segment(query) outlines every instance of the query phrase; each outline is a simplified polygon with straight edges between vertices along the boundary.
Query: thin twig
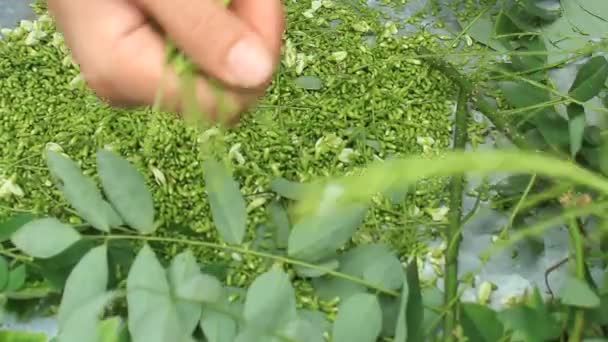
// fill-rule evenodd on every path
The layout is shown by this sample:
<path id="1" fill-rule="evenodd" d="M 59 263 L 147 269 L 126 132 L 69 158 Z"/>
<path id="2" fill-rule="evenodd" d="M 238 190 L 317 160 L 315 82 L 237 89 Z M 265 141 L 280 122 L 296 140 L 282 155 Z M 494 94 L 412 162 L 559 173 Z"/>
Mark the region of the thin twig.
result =
<path id="1" fill-rule="evenodd" d="M 559 261 L 545 270 L 544 277 L 545 284 L 547 288 L 547 290 L 552 299 L 553 299 L 554 295 L 549 282 L 549 275 L 560 267 L 564 264 L 569 261 L 569 257 L 565 257 L 565 258 Z"/>

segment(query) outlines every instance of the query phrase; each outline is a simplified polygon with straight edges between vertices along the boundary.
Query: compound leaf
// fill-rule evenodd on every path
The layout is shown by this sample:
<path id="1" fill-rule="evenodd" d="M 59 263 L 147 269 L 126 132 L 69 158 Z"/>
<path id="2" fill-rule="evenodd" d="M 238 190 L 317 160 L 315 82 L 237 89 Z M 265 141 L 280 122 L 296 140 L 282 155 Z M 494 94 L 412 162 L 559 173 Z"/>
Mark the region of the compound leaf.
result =
<path id="1" fill-rule="evenodd" d="M 13 216 L 4 222 L 0 223 L 0 242 L 8 241 L 12 235 L 20 228 L 25 224 L 35 219 L 35 216 L 29 213 L 24 213 Z"/>
<path id="2" fill-rule="evenodd" d="M 470 342 L 489 342 L 498 341 L 503 335 L 503 325 L 498 319 L 497 313 L 487 306 L 475 303 L 463 303 L 461 306 L 461 323 L 465 335 Z"/>
<path id="3" fill-rule="evenodd" d="M 99 317 L 107 303 L 114 297 L 114 293 L 110 292 L 105 292 L 88 299 L 84 302 L 78 303 L 80 304 L 69 316 L 63 323 L 60 329 L 58 339 L 62 342 L 70 342 L 95 341 L 99 340 L 100 332 L 98 328 L 99 322 Z"/>

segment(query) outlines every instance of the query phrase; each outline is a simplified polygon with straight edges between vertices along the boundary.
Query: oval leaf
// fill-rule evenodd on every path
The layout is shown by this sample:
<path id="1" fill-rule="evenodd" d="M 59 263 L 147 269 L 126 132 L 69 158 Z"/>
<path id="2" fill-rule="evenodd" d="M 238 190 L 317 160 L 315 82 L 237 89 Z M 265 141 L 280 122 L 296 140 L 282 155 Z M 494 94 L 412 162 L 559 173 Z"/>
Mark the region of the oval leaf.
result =
<path id="1" fill-rule="evenodd" d="M 333 342 L 375 342 L 379 336 L 382 328 L 382 311 L 376 296 L 369 294 L 355 294 L 349 298 L 339 306 L 338 313 L 333 328 Z"/>
<path id="2" fill-rule="evenodd" d="M 585 130 L 586 126 L 586 119 L 585 114 L 584 107 L 573 103 L 568 106 L 567 109 L 569 119 L 568 124 L 569 128 L 570 148 L 571 155 L 573 158 L 577 155 L 581 148 L 583 143 Z"/>
<path id="3" fill-rule="evenodd" d="M 70 318 L 72 314 L 78 310 L 82 304 L 87 302 L 105 293 L 108 284 L 109 270 L 107 256 L 107 247 L 103 245 L 90 250 L 78 263 L 71 272 L 66 282 L 58 312 L 58 318 L 59 324 L 63 327 Z"/>
<path id="4" fill-rule="evenodd" d="M 104 308 L 115 295 L 110 292 L 96 295 L 84 302 L 79 303 L 80 305 L 74 309 L 72 313 L 62 325 L 60 329 L 58 339 L 62 342 L 98 341 L 100 334 L 98 327 L 100 314 L 102 313 Z"/>
<path id="5" fill-rule="evenodd" d="M 533 106 L 542 103 L 550 101 L 550 96 L 548 90 L 540 88 L 523 81 L 502 81 L 499 85 L 508 103 L 517 108 L 521 108 Z"/>
<path id="6" fill-rule="evenodd" d="M 465 336 L 468 337 L 469 341 L 498 341 L 503 335 L 503 325 L 499 320 L 496 312 L 487 306 L 474 303 L 463 303 L 461 306 L 461 324 L 463 328 Z"/>
<path id="7" fill-rule="evenodd" d="M 567 277 L 558 294 L 558 296 L 565 305 L 587 308 L 597 308 L 600 304 L 600 298 L 591 288 L 587 283 L 580 279 L 573 277 Z"/>
<path id="8" fill-rule="evenodd" d="M 210 207 L 212 214 L 214 223 L 222 239 L 231 244 L 241 244 L 244 238 L 246 230 L 247 216 L 246 204 L 238 185 L 232 178 L 228 170 L 220 163 L 214 160 L 208 160 L 203 163 L 206 190 L 208 195 Z"/>
<path id="9" fill-rule="evenodd" d="M 215 303 L 220 299 L 223 293 L 222 284 L 215 277 L 201 273 L 200 268 L 193 255 L 189 250 L 174 257 L 169 269 L 169 280 L 176 296 L 180 299 L 204 303 Z"/>
<path id="10" fill-rule="evenodd" d="M 17 291 L 21 289 L 25 283 L 26 277 L 26 265 L 22 264 L 9 271 L 8 282 L 6 286 L 6 291 L 8 292 Z"/>
<path id="11" fill-rule="evenodd" d="M 155 342 L 180 341 L 184 336 L 177 309 L 172 300 L 172 295 L 165 271 L 157 259 L 151 248 L 146 243 L 141 249 L 135 259 L 127 277 L 128 326 L 133 342 Z"/>
<path id="12" fill-rule="evenodd" d="M 298 87 L 309 90 L 318 90 L 322 89 L 323 84 L 320 78 L 316 76 L 301 76 L 297 78 L 296 77 L 295 83 Z"/>
<path id="13" fill-rule="evenodd" d="M 134 166 L 125 159 L 110 151 L 106 150 L 99 150 L 97 154 L 97 168 L 104 192 L 115 210 L 116 210 L 126 224 L 144 234 L 152 233 L 155 229 L 154 220 L 154 208 L 153 197 L 146 185 L 144 177 L 137 170 Z"/>
<path id="14" fill-rule="evenodd" d="M 304 185 L 300 183 L 291 181 L 281 177 L 277 177 L 272 180 L 270 184 L 270 189 L 280 196 L 292 200 L 299 200 L 304 192 Z"/>
<path id="15" fill-rule="evenodd" d="M 80 234 L 73 228 L 69 225 L 65 224 L 54 218 L 44 218 L 28 222 L 12 235 L 11 239 L 12 243 L 18 248 L 31 256 L 38 258 L 50 258 L 60 253 L 81 239 Z"/>
<path id="16" fill-rule="evenodd" d="M 277 268 L 273 268 L 255 279 L 248 290 L 244 306 L 244 318 L 247 323 L 261 332 L 268 333 L 273 333 L 286 324 L 296 319 L 297 315 L 295 297 L 295 292 L 286 273 Z"/>
<path id="17" fill-rule="evenodd" d="M 99 342 L 128 342 L 129 338 L 127 326 L 124 324 L 120 317 L 116 317 L 118 316 L 106 319 L 99 323 L 99 331 L 100 337 Z"/>
<path id="18" fill-rule="evenodd" d="M 25 224 L 35 219 L 35 216 L 29 213 L 20 214 L 16 215 L 5 221 L 0 224 L 0 242 L 8 241 L 14 232 L 15 232 Z"/>
<path id="19" fill-rule="evenodd" d="M 355 204 L 336 209 L 332 214 L 325 214 L 304 219 L 294 226 L 289 237 L 288 244 L 288 255 L 294 258 L 310 262 L 317 262 L 333 255 L 337 249 L 344 245 L 352 236 L 364 219 L 368 207 L 358 204 Z"/>
<path id="20" fill-rule="evenodd" d="M 591 99 L 599 94 L 608 78 L 608 62 L 604 56 L 596 56 L 587 61 L 579 70 L 573 83 L 569 91 L 569 95 L 578 101 L 585 102 Z"/>
<path id="21" fill-rule="evenodd" d="M 226 314 L 214 311 L 210 309 L 205 309 L 202 314 L 202 318 L 200 322 L 200 326 L 205 336 L 209 342 L 234 342 L 237 334 L 238 329 L 237 324 L 234 319 Z"/>
<path id="22" fill-rule="evenodd" d="M 98 210 L 108 205 L 102 196 L 93 180 L 88 177 L 84 176 L 78 164 L 63 155 L 47 149 L 47 164 L 52 175 L 60 181 L 59 187 L 68 203 L 75 209 L 80 216 L 95 228 L 101 231 L 108 232 L 115 221 L 116 213 L 109 210 Z"/>

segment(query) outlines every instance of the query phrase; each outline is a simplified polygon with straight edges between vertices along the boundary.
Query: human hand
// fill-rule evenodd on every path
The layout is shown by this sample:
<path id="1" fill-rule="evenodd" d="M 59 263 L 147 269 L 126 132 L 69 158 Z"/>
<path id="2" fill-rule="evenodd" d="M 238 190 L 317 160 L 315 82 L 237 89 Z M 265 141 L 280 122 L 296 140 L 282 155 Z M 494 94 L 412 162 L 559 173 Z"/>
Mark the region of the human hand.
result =
<path id="1" fill-rule="evenodd" d="M 84 79 L 97 95 L 112 104 L 121 106 L 148 105 L 153 104 L 163 81 L 162 107 L 167 110 L 181 111 L 181 102 L 178 75 L 172 70 L 166 70 L 166 41 L 158 26 L 202 71 L 196 78 L 196 96 L 202 111 L 216 117 L 219 105 L 206 78 L 211 77 L 223 83 L 225 92 L 223 99 L 230 101 L 231 113 L 221 113 L 236 118 L 262 95 L 271 78 L 279 59 L 284 22 L 281 0 L 233 0 L 228 8 L 223 4 L 223 0 L 48 0 L 48 7 L 65 39 L 75 60 L 79 64 Z"/>

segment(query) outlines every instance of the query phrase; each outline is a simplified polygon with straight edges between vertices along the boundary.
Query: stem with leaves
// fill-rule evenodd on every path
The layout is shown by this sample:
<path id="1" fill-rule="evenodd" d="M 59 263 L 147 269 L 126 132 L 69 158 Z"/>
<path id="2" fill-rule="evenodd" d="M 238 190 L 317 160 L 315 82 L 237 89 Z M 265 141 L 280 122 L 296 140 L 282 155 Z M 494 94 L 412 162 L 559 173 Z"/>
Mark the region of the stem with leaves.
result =
<path id="1" fill-rule="evenodd" d="M 444 302 L 449 303 L 458 298 L 458 254 L 461 238 L 460 228 L 462 219 L 462 198 L 464 190 L 464 175 L 456 175 L 452 177 L 450 187 L 450 222 L 446 234 L 446 239 L 448 242 L 446 257 L 446 268 Z M 456 113 L 455 125 L 454 150 L 464 150 L 467 142 L 467 120 L 468 114 L 467 110 L 468 90 L 460 87 Z M 452 306 L 451 310 L 446 313 L 444 324 L 445 341 L 453 341 L 454 338 L 452 334 L 456 326 L 457 322 L 458 304 Z"/>
<path id="2" fill-rule="evenodd" d="M 468 79 L 449 63 L 437 57 L 428 57 L 431 63 L 431 66 L 441 72 L 455 83 L 469 96 L 476 107 L 494 126 L 508 138 L 519 148 L 524 149 L 528 148 L 529 146 L 524 137 L 505 120 L 479 92 Z M 423 47 L 419 49 L 420 53 L 426 55 L 432 55 L 428 49 Z"/>

